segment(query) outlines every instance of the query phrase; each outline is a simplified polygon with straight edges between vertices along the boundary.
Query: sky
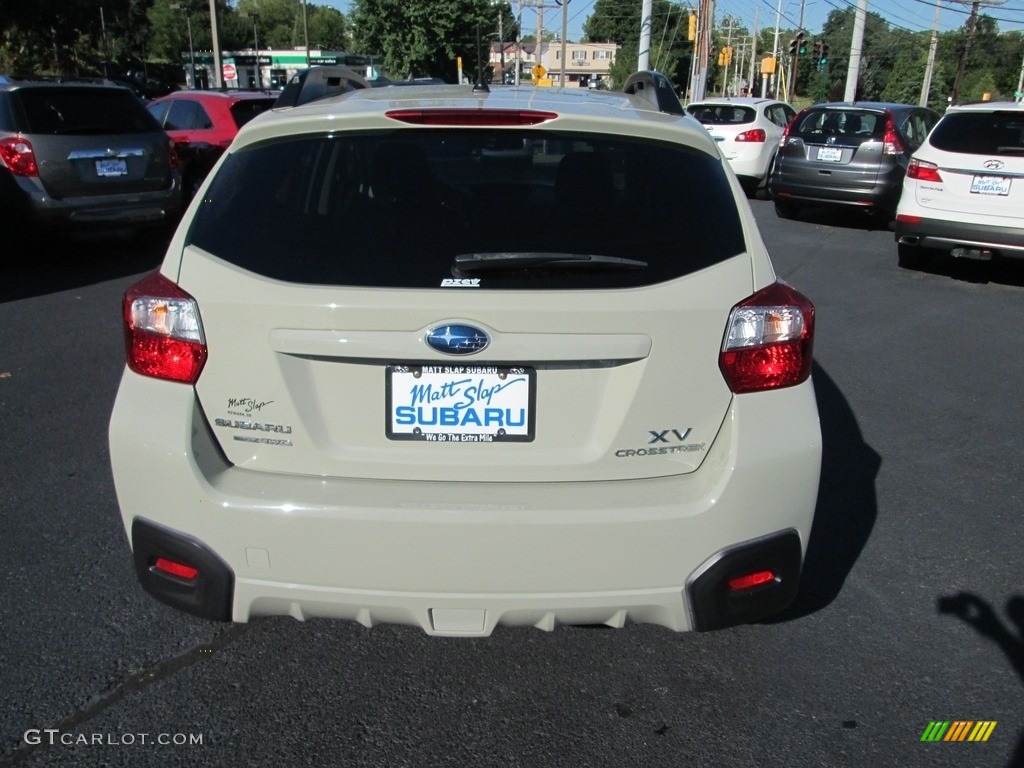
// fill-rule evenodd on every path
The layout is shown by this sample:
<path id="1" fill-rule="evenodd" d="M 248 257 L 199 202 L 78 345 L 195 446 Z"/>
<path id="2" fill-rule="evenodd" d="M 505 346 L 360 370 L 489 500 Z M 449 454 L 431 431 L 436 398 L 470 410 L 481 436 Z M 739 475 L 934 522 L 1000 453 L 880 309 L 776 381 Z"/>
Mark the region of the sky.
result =
<path id="1" fill-rule="evenodd" d="M 857 6 L 857 0 L 716 0 L 715 15 L 719 20 L 727 15 L 738 17 L 749 29 L 753 29 L 756 14 L 758 28 L 775 27 L 777 15 L 782 29 L 798 29 L 802 8 L 804 28 L 813 34 L 821 30 L 826 19 L 831 11 Z M 971 8 L 969 0 L 954 2 L 950 0 L 868 0 L 867 11 L 881 15 L 892 26 L 912 31 L 931 30 L 934 25 L 937 4 L 941 6 L 939 16 L 939 30 L 944 31 L 960 28 L 967 22 Z M 1024 0 L 982 0 L 982 11 L 997 20 L 1000 31 L 1024 30 Z M 567 39 L 578 41 L 582 36 L 584 23 L 592 12 L 595 0 L 569 0 L 568 10 Z M 543 0 L 551 7 L 545 10 L 544 18 L 545 28 L 561 31 L 561 8 L 552 0 Z M 526 33 L 534 33 L 537 26 L 536 12 L 531 8 L 523 8 L 523 26 Z M 346 14 L 350 10 L 351 0 L 309 0 L 315 3 L 334 7 Z M 637 15 L 641 12 L 642 0 L 637 0 Z M 689 4 L 696 6 L 698 0 L 689 0 Z M 513 10 L 517 7 L 516 0 L 512 0 Z"/>

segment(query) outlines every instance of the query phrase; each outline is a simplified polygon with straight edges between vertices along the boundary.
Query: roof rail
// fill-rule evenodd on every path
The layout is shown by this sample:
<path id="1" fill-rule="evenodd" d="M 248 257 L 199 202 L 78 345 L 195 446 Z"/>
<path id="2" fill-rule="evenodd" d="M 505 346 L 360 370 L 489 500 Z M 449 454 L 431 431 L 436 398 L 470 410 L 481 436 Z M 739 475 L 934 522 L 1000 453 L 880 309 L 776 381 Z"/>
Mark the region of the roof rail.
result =
<path id="1" fill-rule="evenodd" d="M 332 66 L 314 66 L 297 73 L 285 87 L 275 103 L 274 108 L 299 106 L 323 98 L 370 87 L 369 81 L 355 71 L 346 67 Z"/>
<path id="2" fill-rule="evenodd" d="M 623 93 L 638 95 L 643 98 L 660 112 L 683 116 L 685 112 L 674 89 L 666 76 L 656 71 L 648 70 L 637 72 L 628 77 L 623 87 Z"/>

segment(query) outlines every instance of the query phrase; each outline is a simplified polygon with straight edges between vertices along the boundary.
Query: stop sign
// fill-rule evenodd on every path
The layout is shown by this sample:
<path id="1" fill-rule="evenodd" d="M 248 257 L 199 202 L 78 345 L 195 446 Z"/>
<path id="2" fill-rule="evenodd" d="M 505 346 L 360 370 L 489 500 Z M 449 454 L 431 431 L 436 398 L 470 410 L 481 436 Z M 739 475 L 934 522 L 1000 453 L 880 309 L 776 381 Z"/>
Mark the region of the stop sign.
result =
<path id="1" fill-rule="evenodd" d="M 235 65 L 230 63 L 225 63 L 222 67 L 223 76 L 225 80 L 233 80 L 237 79 L 237 71 Z"/>

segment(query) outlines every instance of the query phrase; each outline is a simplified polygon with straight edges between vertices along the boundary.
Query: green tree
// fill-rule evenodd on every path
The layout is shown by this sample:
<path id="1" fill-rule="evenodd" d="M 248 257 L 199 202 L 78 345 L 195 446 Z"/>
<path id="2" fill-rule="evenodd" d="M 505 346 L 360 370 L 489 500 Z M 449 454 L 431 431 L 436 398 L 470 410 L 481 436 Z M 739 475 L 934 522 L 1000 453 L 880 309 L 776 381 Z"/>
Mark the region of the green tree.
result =
<path id="1" fill-rule="evenodd" d="M 502 13 L 504 28 L 513 30 L 515 21 L 507 2 L 496 6 L 488 0 L 355 0 L 350 16 L 354 33 L 354 46 L 357 52 L 384 55 L 384 69 L 393 77 L 430 75 L 454 82 L 457 72 L 457 59 L 461 56 L 464 74 L 473 73 L 478 65 L 487 66 L 489 41 L 497 39 L 498 13 Z M 481 40 L 478 46 L 478 29 Z"/>

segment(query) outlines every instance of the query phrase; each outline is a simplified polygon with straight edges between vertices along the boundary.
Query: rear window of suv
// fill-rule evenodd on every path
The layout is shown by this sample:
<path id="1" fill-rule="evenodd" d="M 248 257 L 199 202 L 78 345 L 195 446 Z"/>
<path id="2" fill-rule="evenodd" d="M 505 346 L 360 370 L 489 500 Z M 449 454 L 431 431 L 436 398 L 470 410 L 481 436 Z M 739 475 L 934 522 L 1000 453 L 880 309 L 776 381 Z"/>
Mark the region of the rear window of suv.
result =
<path id="1" fill-rule="evenodd" d="M 720 125 L 737 125 L 754 122 L 757 113 L 755 109 L 744 106 L 703 104 L 694 104 L 687 107 L 687 110 L 703 124 Z"/>
<path id="2" fill-rule="evenodd" d="M 276 98 L 258 99 L 243 99 L 236 102 L 230 107 L 230 111 L 237 128 L 241 128 L 243 126 L 255 117 L 273 107 L 276 100 Z"/>
<path id="3" fill-rule="evenodd" d="M 730 184 L 719 159 L 679 145 L 604 136 L 548 132 L 409 129 L 401 131 L 291 137 L 246 148 L 229 155 L 212 183 L 188 233 L 189 243 L 249 271 L 290 282 L 380 287 L 436 287 L 446 278 L 483 278 L 488 288 L 598 288 L 644 286 L 678 277 L 723 261 L 746 250 L 743 230 Z M 494 254 L 543 255 L 568 254 L 561 265 L 494 266 Z M 486 270 L 469 273 L 455 265 L 457 255 L 488 254 L 492 260 Z"/>
<path id="4" fill-rule="evenodd" d="M 930 144 L 940 150 L 957 153 L 993 155 L 1003 154 L 1024 155 L 1024 112 L 970 112 L 956 113 L 950 112 L 934 128 L 929 138 Z"/>
<path id="5" fill-rule="evenodd" d="M 796 121 L 790 131 L 790 135 L 812 141 L 829 136 L 840 136 L 881 139 L 884 137 L 886 120 L 884 113 L 859 110 L 809 110 Z"/>
<path id="6" fill-rule="evenodd" d="M 71 86 L 20 88 L 16 93 L 27 124 L 22 132 L 29 134 L 72 135 L 129 134 L 162 131 L 160 126 L 129 90 L 117 88 L 79 88 Z"/>

